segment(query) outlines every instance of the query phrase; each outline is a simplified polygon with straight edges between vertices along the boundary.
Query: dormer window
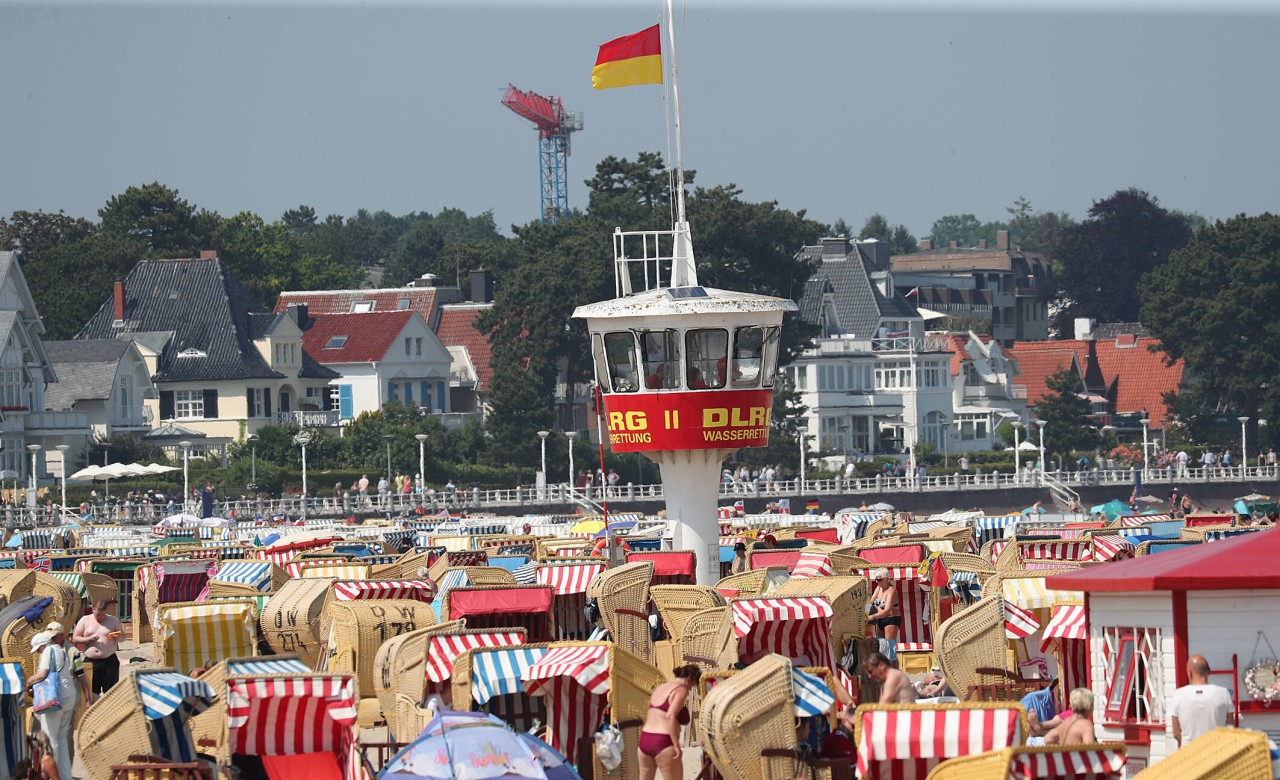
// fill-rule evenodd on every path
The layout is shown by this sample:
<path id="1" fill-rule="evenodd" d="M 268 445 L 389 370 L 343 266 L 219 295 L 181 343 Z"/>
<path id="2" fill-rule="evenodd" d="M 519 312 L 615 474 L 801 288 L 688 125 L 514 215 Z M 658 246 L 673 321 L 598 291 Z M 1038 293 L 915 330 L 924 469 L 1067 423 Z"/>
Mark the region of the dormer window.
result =
<path id="1" fill-rule="evenodd" d="M 181 358 L 205 358 L 208 356 L 206 351 L 194 348 L 185 348 L 177 353 L 176 357 Z"/>
<path id="2" fill-rule="evenodd" d="M 323 349 L 341 349 L 347 342 L 349 336 L 343 335 L 330 336 Z"/>
<path id="3" fill-rule="evenodd" d="M 398 299 L 397 306 L 397 310 L 402 311 L 409 310 L 411 302 L 408 298 L 402 298 Z"/>
<path id="4" fill-rule="evenodd" d="M 366 300 L 367 301 L 358 301 L 353 303 L 351 309 L 351 313 L 366 313 L 374 311 L 374 302 Z"/>

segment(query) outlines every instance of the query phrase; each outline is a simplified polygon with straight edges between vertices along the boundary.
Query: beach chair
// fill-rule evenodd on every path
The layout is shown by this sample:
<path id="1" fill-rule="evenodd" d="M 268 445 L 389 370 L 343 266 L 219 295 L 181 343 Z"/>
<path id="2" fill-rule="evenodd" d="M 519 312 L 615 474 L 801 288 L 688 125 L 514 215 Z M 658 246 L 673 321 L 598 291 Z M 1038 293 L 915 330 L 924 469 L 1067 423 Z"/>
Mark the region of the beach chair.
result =
<path id="1" fill-rule="evenodd" d="M 264 593 L 275 593 L 288 579 L 287 573 L 280 567 L 268 561 L 246 560 L 224 561 L 216 572 L 208 580 L 209 597 L 238 596 L 255 596 Z"/>
<path id="2" fill-rule="evenodd" d="M 329 603 L 326 637 L 326 650 L 318 666 L 319 671 L 353 675 L 357 681 L 359 691 L 369 694 L 362 699 L 374 696 L 374 660 L 380 646 L 391 638 L 438 624 L 437 616 L 430 604 L 408 599 L 387 599 L 389 600 L 341 601 Z"/>
<path id="3" fill-rule="evenodd" d="M 456 587 L 443 592 L 440 615 L 443 620 L 466 619 L 468 628 L 489 628 L 514 627 L 522 628 L 530 642 L 548 641 L 554 634 L 554 589 L 549 585 L 507 585 L 501 586 Z"/>
<path id="4" fill-rule="evenodd" d="M 184 675 L 201 668 L 209 661 L 217 661 L 228 658 L 253 656 L 257 654 L 258 610 L 256 601 L 237 598 L 215 602 L 186 602 L 161 605 L 156 615 L 155 632 L 155 646 L 156 660 L 159 664 L 174 667 Z"/>
<path id="5" fill-rule="evenodd" d="M 139 567 L 135 571 L 133 637 L 136 644 L 151 641 L 159 609 L 163 604 L 193 602 L 204 592 L 211 575 L 217 568 L 217 561 L 175 559 L 160 561 Z"/>
<path id="6" fill-rule="evenodd" d="M 468 566 L 461 568 L 466 572 L 468 583 L 473 586 L 507 586 L 517 584 L 512 573 L 505 568 L 488 565 Z"/>
<path id="7" fill-rule="evenodd" d="M 788 580 L 790 575 L 786 567 L 779 566 L 752 570 L 724 577 L 716 584 L 716 589 L 727 598 L 736 596 L 741 597 L 760 597 L 768 595 L 775 588 Z"/>
<path id="8" fill-rule="evenodd" d="M 858 777 L 872 779 L 923 780 L 934 767 L 945 760 L 1020 745 L 1027 734 L 1026 712 L 1018 703 L 967 702 L 956 704 L 862 704 L 855 713 L 855 740 Z"/>
<path id="9" fill-rule="evenodd" d="M 1089 687 L 1090 681 L 1087 611 L 1082 600 L 1058 601 L 1053 605 L 1049 622 L 1044 628 L 1041 645 L 1041 651 L 1051 650 L 1057 662 L 1059 707 L 1064 708 L 1068 705 L 1067 698 L 1071 690 L 1078 687 Z"/>
<path id="10" fill-rule="evenodd" d="M 619 647 L 647 660 L 653 659 L 654 646 L 648 618 L 650 606 L 650 590 L 654 562 L 645 560 L 627 564 L 606 571 L 594 578 L 589 586 L 587 596 L 597 600 L 603 625 L 613 642 Z"/>
<path id="11" fill-rule="evenodd" d="M 240 767 L 262 771 L 269 777 L 306 777 L 310 780 L 359 780 L 362 775 L 356 730 L 357 700 L 356 680 L 350 675 L 313 673 L 236 676 L 226 678 L 227 711 L 225 740 L 230 758 L 223 768 Z M 279 728 L 284 713 L 290 713 L 289 728 Z"/>
<path id="12" fill-rule="evenodd" d="M 943 674 L 954 692 L 963 699 L 984 699 L 981 686 L 1004 682 L 1007 642 L 1005 637 L 1004 612 L 999 598 L 992 596 L 957 612 L 940 625 L 935 643 L 935 652 Z M 981 672 L 984 669 L 998 670 L 999 673 Z"/>
<path id="13" fill-rule="evenodd" d="M 113 765 L 124 764 L 132 754 L 146 753 L 174 762 L 192 762 L 196 760 L 196 746 L 188 725 L 189 719 L 213 704 L 214 692 L 206 682 L 169 669 L 139 670 L 122 676 L 121 680 L 85 711 L 78 725 L 75 742 L 82 764 L 92 780 L 110 780 Z"/>
<path id="14" fill-rule="evenodd" d="M 269 674 L 308 674 L 312 671 L 294 655 L 232 658 L 220 661 L 200 675 L 199 679 L 210 687 L 214 695 L 212 702 L 204 711 L 192 716 L 188 724 L 198 752 L 220 759 L 230 758 L 225 744 L 226 696 L 225 678 L 234 675 Z"/>
<path id="15" fill-rule="evenodd" d="M 462 711 L 480 711 L 495 715 L 518 731 L 526 731 L 534 727 L 535 723 L 547 724 L 546 697 L 530 697 L 522 683 L 524 672 L 546 654 L 551 643 L 527 643 L 513 646 L 470 648 L 454 657 L 450 699 L 452 709 Z"/>
<path id="16" fill-rule="evenodd" d="M 682 638 L 685 625 L 693 615 L 707 609 L 723 608 L 727 603 L 723 595 L 713 587 L 690 585 L 657 585 L 650 588 L 650 596 L 672 641 L 679 644 Z"/>
<path id="17" fill-rule="evenodd" d="M 549 559 L 546 563 L 538 564 L 535 570 L 536 584 L 551 586 L 554 591 L 553 616 L 556 638 L 562 640 L 586 640 L 594 627 L 587 622 L 585 608 L 589 584 L 597 576 L 605 571 L 606 563 L 601 559 L 563 563 Z"/>
<path id="18" fill-rule="evenodd" d="M 945 760 L 928 773 L 927 780 L 1118 780 L 1123 777 L 1126 760 L 1126 745 L 1119 743 L 1101 743 L 1096 745 L 1075 746 L 1014 747 Z"/>
<path id="19" fill-rule="evenodd" d="M 834 668 L 835 658 L 833 651 L 831 621 L 833 610 L 825 596 L 785 596 L 774 596 L 758 599 L 729 599 L 729 608 L 724 619 L 731 621 L 734 635 L 737 640 L 737 657 L 749 661 L 769 654 L 777 654 L 800 666 L 816 666 Z"/>
<path id="20" fill-rule="evenodd" d="M 46 612 L 49 620 L 57 620 L 68 624 L 68 629 L 81 615 L 82 596 L 75 587 L 51 574 L 29 569 L 19 569 L 7 571 L 0 571 L 0 598 L 7 605 L 26 596 L 51 597 L 55 600 Z"/>
<path id="21" fill-rule="evenodd" d="M 911 674 L 925 672 L 930 668 L 934 645 L 930 604 L 930 594 L 920 577 L 918 561 L 912 564 L 886 563 L 871 557 L 873 568 L 853 570 L 854 575 L 869 578 L 875 568 L 885 568 L 897 592 L 902 621 L 896 649 L 900 668 Z M 868 583 L 868 595 L 875 585 Z M 899 553 L 895 551 L 891 557 L 899 557 Z M 915 549 L 922 550 L 918 545 L 912 545 Z"/>
<path id="22" fill-rule="evenodd" d="M 830 619 L 829 639 L 831 646 L 831 659 L 841 658 L 847 637 L 864 637 L 866 630 L 866 605 L 868 597 L 868 582 L 864 577 L 850 576 L 827 576 L 818 578 L 793 578 L 775 590 L 773 595 L 777 597 L 819 597 L 825 599 L 832 609 L 832 615 Z"/>
<path id="23" fill-rule="evenodd" d="M 453 568 L 476 567 L 487 567 L 488 559 L 487 551 L 461 550 L 447 550 L 434 560 L 429 567 L 429 576 L 438 582 L 441 580 L 446 570 Z M 417 572 L 411 572 L 408 577 L 417 577 Z M 468 537 L 459 537 L 465 539 Z"/>
<path id="24" fill-rule="evenodd" d="M 333 580 L 317 579 L 292 579 L 285 582 L 278 591 L 267 603 L 260 616 L 260 627 L 271 649 L 278 654 L 296 654 L 300 660 L 310 668 L 315 668 L 322 654 L 324 641 L 320 632 L 320 619 L 325 600 Z"/>
<path id="25" fill-rule="evenodd" d="M 1136 780 L 1238 780 L 1244 778 L 1267 778 L 1272 776 L 1272 763 L 1267 734 L 1260 731 L 1230 728 L 1218 728 L 1203 735 L 1151 766 L 1137 773 Z"/>
<path id="26" fill-rule="evenodd" d="M 664 550 L 662 551 L 630 552 L 626 554 L 627 563 L 649 561 L 653 563 L 653 569 L 650 585 L 691 585 L 696 583 L 697 554 L 693 551 L 685 550 Z"/>
<path id="27" fill-rule="evenodd" d="M 704 751 L 724 780 L 778 780 L 794 777 L 794 761 L 780 757 L 764 758 L 766 750 L 789 750 L 796 742 L 792 666 L 784 657 L 771 655 L 758 660 L 742 671 L 713 686 L 703 699 L 698 722 L 703 738 Z"/>

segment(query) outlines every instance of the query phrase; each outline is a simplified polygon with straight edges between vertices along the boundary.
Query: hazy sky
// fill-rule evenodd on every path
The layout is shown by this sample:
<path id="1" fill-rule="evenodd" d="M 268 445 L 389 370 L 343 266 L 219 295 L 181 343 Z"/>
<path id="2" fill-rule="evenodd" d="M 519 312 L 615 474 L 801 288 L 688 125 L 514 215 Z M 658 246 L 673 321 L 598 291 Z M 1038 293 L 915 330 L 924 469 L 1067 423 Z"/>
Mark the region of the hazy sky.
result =
<path id="1" fill-rule="evenodd" d="M 18 3 L 0 0 L 0 213 L 37 208 L 93 217 L 110 195 L 158 179 L 196 204 L 227 214 L 249 209 L 270 220 L 302 202 L 323 214 L 385 209 L 396 214 L 455 206 L 472 214 L 491 209 L 501 228 L 535 219 L 539 205 L 535 131 L 498 103 L 507 84 L 564 99 L 568 108 L 585 114 L 585 131 L 575 134 L 569 163 L 571 207 L 585 207 L 585 185 L 600 158 L 667 150 L 662 89 L 652 86 L 594 92 L 589 79 L 598 44 L 658 22 L 660 3 L 340 3 Z M 1128 185 L 1148 189 L 1166 205 L 1215 217 L 1277 210 L 1280 110 L 1274 87 L 1280 64 L 1280 2 L 1133 0 L 1122 7 L 1104 0 L 1004 3 L 776 3 L 691 0 L 676 22 L 681 45 L 685 161 L 702 185 L 737 183 L 749 200 L 772 200 L 828 223 L 840 217 L 857 226 L 875 210 L 923 235 L 939 215 L 968 212 L 994 220 L 1021 194 L 1036 207 L 1083 215 L 1092 201 Z"/>

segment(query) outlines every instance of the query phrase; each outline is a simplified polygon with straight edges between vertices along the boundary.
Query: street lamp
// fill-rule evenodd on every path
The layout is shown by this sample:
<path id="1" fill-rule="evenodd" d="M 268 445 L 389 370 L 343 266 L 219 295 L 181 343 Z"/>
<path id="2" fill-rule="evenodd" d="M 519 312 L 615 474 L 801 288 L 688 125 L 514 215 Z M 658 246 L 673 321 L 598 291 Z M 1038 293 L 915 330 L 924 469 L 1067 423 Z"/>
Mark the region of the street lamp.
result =
<path id="1" fill-rule="evenodd" d="M 801 493 L 805 492 L 806 475 L 807 447 L 806 434 L 807 420 L 800 416 L 797 420 L 797 428 L 799 448 L 799 462 L 800 480 L 799 484 Z"/>
<path id="2" fill-rule="evenodd" d="M 43 448 L 38 444 L 31 444 L 26 447 L 31 453 L 30 480 L 30 488 L 28 500 L 28 505 L 31 509 L 34 517 L 36 504 L 37 486 L 37 453 Z"/>
<path id="3" fill-rule="evenodd" d="M 1015 444 L 1014 448 L 1015 452 L 1015 482 L 1020 482 L 1020 448 L 1019 433 L 1025 424 L 1019 419 L 1011 422 L 1014 432 Z"/>
<path id="4" fill-rule="evenodd" d="M 313 434 L 304 428 L 295 435 L 294 440 L 301 448 L 301 463 L 302 495 L 301 518 L 305 525 L 307 508 L 307 472 L 306 449 L 308 444 L 312 441 Z"/>
<path id="5" fill-rule="evenodd" d="M 192 443 L 187 440 L 183 440 L 178 443 L 182 450 L 183 460 L 183 484 L 184 488 L 183 493 L 183 511 L 187 511 L 187 506 L 190 494 L 189 489 L 189 472 L 188 467 L 189 453 Z"/>
<path id="6" fill-rule="evenodd" d="M 1046 454 L 1044 438 L 1044 432 L 1047 421 L 1038 418 L 1035 423 L 1039 428 L 1039 437 L 1040 441 L 1039 448 L 1039 455 L 1040 459 L 1039 468 L 1042 480 L 1044 474 L 1047 470 Z"/>
<path id="7" fill-rule="evenodd" d="M 60 452 L 61 458 L 61 506 L 64 514 L 66 510 L 66 481 L 67 473 L 66 454 L 70 447 L 68 444 L 60 444 L 55 447 Z"/>
<path id="8" fill-rule="evenodd" d="M 383 436 L 386 448 L 386 480 L 389 487 L 390 485 L 392 477 L 391 462 L 391 441 L 394 435 L 390 434 L 384 434 Z"/>
<path id="9" fill-rule="evenodd" d="M 546 440 L 550 432 L 546 430 L 540 430 L 536 432 L 540 439 L 541 457 L 541 469 L 539 473 L 538 497 L 540 501 L 545 498 L 546 482 L 547 478 L 546 455 Z"/>
<path id="10" fill-rule="evenodd" d="M 575 474 L 573 444 L 576 435 L 576 431 L 566 431 L 565 435 L 568 441 L 568 474 L 569 478 L 568 483 L 569 491 L 572 492 L 575 486 L 574 478 Z"/>
<path id="11" fill-rule="evenodd" d="M 257 490 L 256 479 L 256 445 L 258 438 L 256 434 L 252 434 L 247 437 L 247 441 L 251 444 L 251 476 L 250 489 Z"/>
<path id="12" fill-rule="evenodd" d="M 1243 480 L 1245 478 L 1247 469 L 1247 441 L 1246 437 L 1248 416 L 1241 416 L 1237 418 L 1241 424 L 1241 475 Z"/>
<path id="13" fill-rule="evenodd" d="M 419 442 L 419 468 L 418 479 L 421 485 L 425 485 L 425 442 L 428 438 L 427 434 L 419 433 L 414 438 Z"/>
<path id="14" fill-rule="evenodd" d="M 1144 480 L 1148 480 L 1149 476 L 1148 461 L 1149 461 L 1148 448 L 1149 420 L 1144 417 L 1140 421 L 1142 427 L 1143 439 L 1142 472 Z"/>

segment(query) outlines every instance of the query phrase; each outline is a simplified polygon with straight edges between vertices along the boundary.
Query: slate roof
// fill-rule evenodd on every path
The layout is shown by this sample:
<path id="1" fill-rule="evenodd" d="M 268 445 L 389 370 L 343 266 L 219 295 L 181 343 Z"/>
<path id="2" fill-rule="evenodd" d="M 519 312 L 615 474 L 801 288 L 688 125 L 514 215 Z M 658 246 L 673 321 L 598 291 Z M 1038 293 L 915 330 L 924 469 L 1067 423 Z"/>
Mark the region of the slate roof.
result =
<path id="1" fill-rule="evenodd" d="M 250 314 L 260 311 L 252 295 L 239 280 L 225 270 L 219 259 L 146 260 L 139 262 L 124 280 L 125 304 L 123 327 L 113 327 L 114 313 L 113 296 L 109 297 L 79 333 L 77 339 L 126 339 L 136 332 L 172 331 L 175 335 L 159 358 L 155 382 L 255 379 L 281 379 L 285 376 L 271 368 L 250 341 Z M 178 357 L 185 350 L 200 350 L 204 356 Z"/>
<path id="2" fill-rule="evenodd" d="M 47 385 L 45 392 L 45 407 L 50 410 L 70 410 L 78 400 L 105 400 L 109 398 L 113 389 L 119 362 L 129 347 L 129 342 L 115 339 L 98 339 L 100 340 L 45 341 L 45 347 L 59 379 Z"/>
<path id="3" fill-rule="evenodd" d="M 401 311 L 375 312 L 352 314 L 332 314 L 309 317 L 312 322 L 303 337 L 304 351 L 312 355 L 323 364 L 369 363 L 383 360 L 396 341 L 415 312 L 410 310 Z M 336 337 L 347 337 L 340 348 L 327 348 L 330 340 Z"/>
<path id="4" fill-rule="evenodd" d="M 466 304 L 448 305 L 441 307 L 438 325 L 436 330 L 438 338 L 446 348 L 460 346 L 466 349 L 476 370 L 478 384 L 476 390 L 483 392 L 489 389 L 493 377 L 492 362 L 492 347 L 486 336 L 477 330 L 474 324 L 479 315 L 491 308 L 493 304 Z"/>
<path id="5" fill-rule="evenodd" d="M 917 319 L 921 316 L 908 301 L 895 293 L 891 299 L 881 295 L 872 280 L 874 264 L 858 244 L 847 244 L 847 254 L 833 254 L 829 243 L 824 253 L 824 245 L 804 246 L 797 256 L 816 264 L 816 271 L 809 281 L 827 281 L 831 286 L 832 296 L 843 334 L 864 338 L 874 338 L 877 326 L 882 318 L 897 319 Z M 807 283 L 798 309 L 803 315 L 820 312 L 820 295 L 823 288 Z M 819 324 L 816 317 L 812 319 L 804 318 L 810 324 Z M 806 300 L 815 294 L 819 294 L 819 301 Z"/>

